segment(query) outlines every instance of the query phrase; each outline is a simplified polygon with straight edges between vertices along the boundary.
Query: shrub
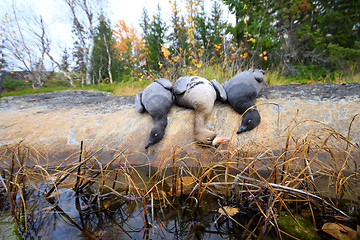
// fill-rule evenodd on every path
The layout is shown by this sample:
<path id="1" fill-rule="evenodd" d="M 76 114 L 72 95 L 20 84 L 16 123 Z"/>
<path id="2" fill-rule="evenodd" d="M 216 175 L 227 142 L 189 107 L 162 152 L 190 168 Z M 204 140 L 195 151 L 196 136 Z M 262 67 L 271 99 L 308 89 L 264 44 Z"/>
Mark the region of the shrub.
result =
<path id="1" fill-rule="evenodd" d="M 330 61 L 335 65 L 335 67 L 344 71 L 351 71 L 349 72 L 355 71 L 359 69 L 360 57 L 359 59 L 360 53 L 360 49 L 357 49 L 345 48 L 335 44 L 331 44 L 326 48 L 328 49 Z M 358 48 L 360 44 L 358 41 L 356 45 Z"/>
<path id="2" fill-rule="evenodd" d="M 299 72 L 297 76 L 295 76 L 299 79 L 315 80 L 319 79 L 324 78 L 329 74 L 329 70 L 323 67 L 316 65 L 301 65 L 303 66 L 298 66 L 296 67 Z"/>
<path id="3" fill-rule="evenodd" d="M 25 82 L 22 80 L 14 79 L 9 76 L 5 76 L 5 78 L 3 84 L 4 88 L 8 91 L 10 91 L 21 90 L 25 88 Z"/>

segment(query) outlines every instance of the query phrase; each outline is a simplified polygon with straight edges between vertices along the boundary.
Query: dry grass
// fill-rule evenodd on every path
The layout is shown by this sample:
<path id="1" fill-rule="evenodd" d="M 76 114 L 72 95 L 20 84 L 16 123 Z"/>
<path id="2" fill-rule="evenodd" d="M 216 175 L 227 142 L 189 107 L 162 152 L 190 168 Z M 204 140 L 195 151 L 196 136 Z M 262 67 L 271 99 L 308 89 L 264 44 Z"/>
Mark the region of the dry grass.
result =
<path id="1" fill-rule="evenodd" d="M 252 238 L 261 239 L 268 234 L 281 238 L 289 234 L 279 226 L 278 219 L 282 212 L 288 212 L 296 222 L 295 216 L 305 209 L 315 227 L 320 229 L 323 216 L 333 216 L 337 218 L 350 219 L 349 213 L 341 202 L 344 198 L 353 207 L 358 205 L 359 183 L 359 170 L 358 161 L 360 154 L 359 146 L 349 140 L 352 125 L 350 124 L 348 136 L 343 136 L 327 125 L 313 129 L 301 136 L 294 136 L 293 133 L 302 123 L 296 123 L 288 127 L 285 145 L 280 147 L 262 146 L 250 141 L 234 148 L 220 149 L 207 149 L 203 151 L 212 152 L 203 156 L 201 151 L 195 156 L 181 147 L 176 148 L 171 156 L 156 168 L 150 165 L 136 166 L 129 164 L 126 151 L 120 152 L 107 164 L 103 166 L 97 157 L 98 151 L 90 152 L 82 145 L 79 153 L 79 160 L 70 166 L 60 166 L 55 169 L 50 169 L 40 164 L 38 160 L 47 156 L 23 144 L 12 146 L 5 146 L 1 148 L 2 169 L 1 182 L 11 204 L 11 213 L 22 234 L 29 234 L 27 217 L 29 213 L 27 190 L 31 187 L 37 189 L 48 202 L 51 209 L 59 213 L 86 236 L 91 239 L 97 239 L 99 235 L 80 226 L 64 211 L 57 204 L 61 194 L 59 190 L 69 178 L 76 179 L 71 186 L 77 197 L 92 189 L 85 201 L 89 208 L 95 208 L 99 211 L 108 211 L 110 204 L 109 199 L 120 198 L 135 201 L 145 229 L 152 229 L 155 223 L 154 217 L 166 219 L 165 215 L 171 209 L 181 208 L 185 203 L 190 203 L 193 225 L 187 230 L 192 237 L 191 229 L 203 229 L 199 217 L 202 207 L 210 197 L 218 200 L 218 207 L 222 212 L 213 222 L 211 227 L 222 229 L 229 221 L 240 229 L 243 234 L 238 238 L 247 239 Z M 328 185 L 321 184 L 319 178 L 328 177 Z M 234 214 L 227 212 L 230 206 L 240 211 Z M 241 216 L 244 211 L 249 215 L 245 222 Z M 47 187 L 38 187 L 45 182 Z M 148 230 L 144 234 L 151 238 Z M 154 212 L 161 212 L 160 216 Z"/>

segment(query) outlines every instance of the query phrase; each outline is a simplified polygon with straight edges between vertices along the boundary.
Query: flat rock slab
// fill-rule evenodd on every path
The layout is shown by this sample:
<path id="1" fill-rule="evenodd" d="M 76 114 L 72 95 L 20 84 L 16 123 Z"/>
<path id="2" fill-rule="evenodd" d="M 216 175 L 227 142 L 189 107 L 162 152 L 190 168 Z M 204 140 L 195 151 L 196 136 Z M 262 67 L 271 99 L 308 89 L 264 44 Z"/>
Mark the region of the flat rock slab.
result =
<path id="1" fill-rule="evenodd" d="M 0 146 L 9 146 L 21 142 L 25 143 L 39 151 L 50 164 L 66 159 L 75 160 L 80 149 L 80 141 L 84 142 L 86 150 L 90 152 L 103 148 L 98 160 L 105 164 L 109 161 L 118 153 L 124 151 L 129 164 L 141 164 L 150 163 L 157 166 L 170 157 L 179 149 L 188 154 L 215 150 L 209 149 L 193 144 L 193 129 L 194 111 L 173 105 L 168 115 L 169 121 L 164 140 L 145 151 L 144 147 L 153 124 L 151 117 L 146 113 L 141 114 L 136 111 L 134 105 L 134 96 L 111 96 L 107 93 L 96 91 L 84 91 L 74 90 L 6 97 L 1 99 L 0 108 Z M 302 85 L 267 86 L 257 101 L 258 108 L 262 118 L 261 124 L 255 130 L 237 135 L 236 131 L 242 118 L 226 104 L 217 102 L 212 113 L 207 120 L 207 127 L 224 136 L 231 137 L 233 141 L 220 147 L 225 149 L 248 148 L 254 148 L 260 146 L 264 149 L 283 150 L 287 139 L 289 135 L 293 140 L 304 139 L 312 134 L 324 134 L 333 132 L 355 145 L 360 143 L 360 116 L 356 117 L 360 112 L 360 83 L 352 84 L 324 84 Z"/>

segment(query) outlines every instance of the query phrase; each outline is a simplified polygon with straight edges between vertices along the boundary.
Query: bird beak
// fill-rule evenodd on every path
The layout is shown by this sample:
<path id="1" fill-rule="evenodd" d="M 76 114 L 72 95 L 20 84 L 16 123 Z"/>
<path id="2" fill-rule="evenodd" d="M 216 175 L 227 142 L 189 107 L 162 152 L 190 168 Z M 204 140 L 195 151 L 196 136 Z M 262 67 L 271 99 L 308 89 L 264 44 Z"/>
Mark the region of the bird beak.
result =
<path id="1" fill-rule="evenodd" d="M 146 149 L 151 145 L 153 144 L 149 141 L 148 141 L 145 146 L 145 150 Z"/>
<path id="2" fill-rule="evenodd" d="M 237 132 L 237 134 L 238 134 L 247 130 L 248 129 L 244 126 L 240 126 L 240 127 Z"/>
<path id="3" fill-rule="evenodd" d="M 217 136 L 216 136 L 212 142 L 212 145 L 215 146 L 221 143 L 224 143 L 229 142 L 232 140 L 230 139 L 225 137 Z"/>

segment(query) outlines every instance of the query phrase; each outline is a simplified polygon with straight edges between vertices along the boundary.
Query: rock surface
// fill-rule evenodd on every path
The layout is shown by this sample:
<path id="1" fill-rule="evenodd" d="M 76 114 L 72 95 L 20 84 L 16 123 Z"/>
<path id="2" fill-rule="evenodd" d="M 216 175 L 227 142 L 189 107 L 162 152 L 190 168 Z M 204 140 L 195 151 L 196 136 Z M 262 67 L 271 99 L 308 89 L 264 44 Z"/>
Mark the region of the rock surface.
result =
<path id="1" fill-rule="evenodd" d="M 106 164 L 118 152 L 125 150 L 129 164 L 139 164 L 150 163 L 156 165 L 161 164 L 164 159 L 170 158 L 176 149 L 181 148 L 187 153 L 198 152 L 205 148 L 193 144 L 193 122 L 194 114 L 193 110 L 173 106 L 168 115 L 169 122 L 164 139 L 159 143 L 146 150 L 144 148 L 149 132 L 153 125 L 153 121 L 147 113 L 141 114 L 136 112 L 134 105 L 134 96 L 111 96 L 107 93 L 95 91 L 80 91 L 76 90 L 7 97 L 1 98 L 0 109 L 0 146 L 6 146 L 23 141 L 44 154 L 51 164 L 67 158 L 75 160 L 78 156 L 81 140 L 85 145 L 88 152 L 103 148 L 99 160 Z M 294 138 L 303 138 L 310 130 L 325 128 L 332 129 L 343 136 L 348 137 L 350 123 L 352 128 L 348 138 L 354 144 L 358 144 L 360 140 L 360 116 L 356 117 L 360 112 L 360 83 L 351 84 L 330 84 L 267 86 L 261 94 L 257 101 L 258 108 L 262 118 L 260 125 L 255 130 L 237 135 L 236 133 L 241 117 L 226 104 L 217 102 L 212 113 L 207 120 L 207 127 L 224 136 L 232 137 L 232 141 L 226 146 L 220 147 L 240 147 L 246 144 L 262 145 L 277 150 L 282 150 L 289 131 Z"/>

